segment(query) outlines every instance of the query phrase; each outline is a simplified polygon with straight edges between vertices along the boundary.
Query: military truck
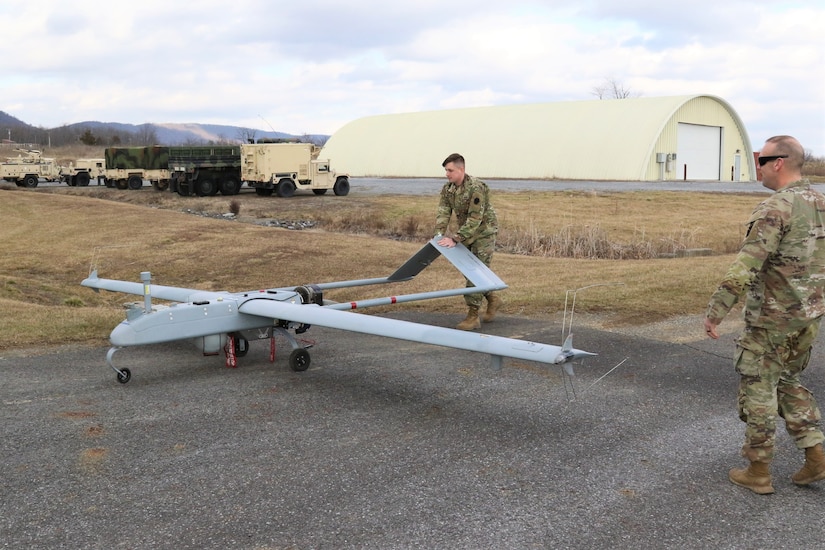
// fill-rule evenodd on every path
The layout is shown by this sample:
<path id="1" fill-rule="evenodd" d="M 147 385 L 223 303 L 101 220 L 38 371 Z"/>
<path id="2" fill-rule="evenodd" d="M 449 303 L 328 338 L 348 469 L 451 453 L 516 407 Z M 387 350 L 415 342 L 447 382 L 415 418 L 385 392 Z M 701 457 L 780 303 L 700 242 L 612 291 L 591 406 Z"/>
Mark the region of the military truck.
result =
<path id="1" fill-rule="evenodd" d="M 39 150 L 33 150 L 15 149 L 21 154 L 16 157 L 8 157 L 6 162 L 0 163 L 0 178 L 6 181 L 13 182 L 19 187 L 26 187 L 33 188 L 37 186 L 41 178 L 51 181 L 57 181 L 60 177 L 60 168 L 53 158 L 44 158 Z"/>
<path id="2" fill-rule="evenodd" d="M 105 176 L 105 159 L 77 159 L 76 163 L 70 163 L 70 165 L 61 169 L 61 180 L 70 186 L 79 186 L 83 187 L 88 186 L 93 179 L 100 185 Z"/>
<path id="3" fill-rule="evenodd" d="M 223 195 L 237 195 L 242 187 L 241 172 L 241 158 L 240 147 L 235 145 L 218 146 L 169 147 L 169 157 L 168 166 L 170 174 L 169 190 L 184 196 L 194 195 L 201 196 L 214 196 L 219 192 Z"/>
<path id="4" fill-rule="evenodd" d="M 166 190 L 169 185 L 170 176 L 168 167 L 169 147 L 159 146 L 149 146 L 145 147 L 111 147 L 104 150 L 105 163 L 105 170 L 104 181 L 107 187 L 113 187 L 136 190 L 142 189 L 144 180 L 148 180 L 156 190 Z"/>
<path id="5" fill-rule="evenodd" d="M 271 196 L 274 192 L 280 197 L 291 197 L 296 190 L 310 189 L 317 195 L 321 195 L 331 188 L 336 196 L 346 196 L 349 191 L 349 180 L 347 175 L 338 175 L 331 169 L 330 160 L 316 159 L 321 148 L 309 143 L 257 143 L 241 145 L 241 178 L 261 196 Z"/>

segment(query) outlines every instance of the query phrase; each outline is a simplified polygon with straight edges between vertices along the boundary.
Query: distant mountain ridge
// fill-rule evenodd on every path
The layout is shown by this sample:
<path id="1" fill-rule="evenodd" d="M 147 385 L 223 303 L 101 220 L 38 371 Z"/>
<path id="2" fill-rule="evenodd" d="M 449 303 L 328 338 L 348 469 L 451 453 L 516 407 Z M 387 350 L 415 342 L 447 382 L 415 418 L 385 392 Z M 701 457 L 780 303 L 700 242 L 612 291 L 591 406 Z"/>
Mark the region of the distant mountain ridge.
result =
<path id="1" fill-rule="evenodd" d="M 89 130 L 94 134 L 119 134 L 146 135 L 153 132 L 158 144 L 167 145 L 230 142 L 244 142 L 250 139 L 298 139 L 323 144 L 330 136 L 322 134 L 314 134 L 296 135 L 283 132 L 271 131 L 238 126 L 194 123 L 147 123 L 138 125 L 113 122 L 85 121 L 48 129 L 30 125 L 0 110 L 0 131 L 9 128 L 13 141 L 36 141 L 31 138 L 38 134 L 52 133 L 52 138 L 61 133 L 79 135 Z M 5 131 L 1 131 L 0 138 L 5 138 Z M 26 138 L 21 139 L 25 134 Z"/>
<path id="2" fill-rule="evenodd" d="M 81 130 L 90 129 L 94 132 L 102 130 L 113 131 L 135 134 L 150 131 L 156 133 L 158 144 L 169 145 L 176 145 L 201 142 L 242 142 L 250 138 L 259 139 L 263 138 L 276 139 L 303 139 L 314 142 L 319 141 L 324 142 L 329 136 L 320 134 L 298 135 L 274 131 L 267 131 L 238 126 L 192 123 L 148 123 L 139 125 L 111 122 L 85 121 L 68 125 L 65 127 Z"/>

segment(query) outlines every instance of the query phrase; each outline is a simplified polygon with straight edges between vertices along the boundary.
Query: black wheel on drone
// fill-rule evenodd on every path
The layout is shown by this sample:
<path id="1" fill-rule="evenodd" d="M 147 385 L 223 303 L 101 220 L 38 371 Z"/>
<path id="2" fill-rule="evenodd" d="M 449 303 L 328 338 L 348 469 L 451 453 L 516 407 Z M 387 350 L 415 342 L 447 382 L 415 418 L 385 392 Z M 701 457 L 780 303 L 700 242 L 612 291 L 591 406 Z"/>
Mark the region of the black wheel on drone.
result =
<path id="1" fill-rule="evenodd" d="M 289 358 L 289 364 L 291 369 L 296 372 L 302 372 L 307 370 L 310 366 L 311 360 L 309 352 L 303 348 L 299 348 L 292 351 Z"/>
<path id="2" fill-rule="evenodd" d="M 243 357 L 247 355 L 249 348 L 249 344 L 248 340 L 238 334 L 234 334 L 230 336 L 233 338 L 234 342 L 235 353 L 237 357 Z"/>
<path id="3" fill-rule="evenodd" d="M 131 371 L 127 368 L 123 368 L 118 371 L 117 375 L 117 379 L 119 383 L 124 384 L 130 381 L 131 375 Z"/>

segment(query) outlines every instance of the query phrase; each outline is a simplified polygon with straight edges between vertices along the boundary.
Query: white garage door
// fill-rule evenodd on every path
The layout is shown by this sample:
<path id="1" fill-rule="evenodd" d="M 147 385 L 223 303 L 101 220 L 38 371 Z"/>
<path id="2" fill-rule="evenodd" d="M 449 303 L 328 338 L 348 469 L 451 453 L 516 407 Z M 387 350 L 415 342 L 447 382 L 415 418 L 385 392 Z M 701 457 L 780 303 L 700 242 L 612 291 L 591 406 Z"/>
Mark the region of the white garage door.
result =
<path id="1" fill-rule="evenodd" d="M 698 180 L 720 180 L 721 151 L 722 147 L 722 127 L 698 125 L 678 122 L 677 135 L 678 148 L 677 153 L 677 179 Z"/>

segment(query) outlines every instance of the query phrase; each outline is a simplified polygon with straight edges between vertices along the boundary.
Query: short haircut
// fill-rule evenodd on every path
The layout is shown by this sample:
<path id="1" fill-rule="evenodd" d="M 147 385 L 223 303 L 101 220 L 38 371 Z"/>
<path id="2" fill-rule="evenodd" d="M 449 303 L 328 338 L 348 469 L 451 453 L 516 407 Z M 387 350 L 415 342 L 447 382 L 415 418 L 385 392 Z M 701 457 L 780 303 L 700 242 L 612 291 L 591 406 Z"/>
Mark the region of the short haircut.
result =
<path id="1" fill-rule="evenodd" d="M 464 168 L 465 164 L 465 160 L 463 156 L 457 153 L 453 153 L 446 158 L 442 163 L 442 167 L 446 167 L 447 164 L 452 163 L 459 167 Z"/>
<path id="2" fill-rule="evenodd" d="M 773 143 L 775 147 L 774 155 L 788 155 L 786 162 L 787 162 L 790 168 L 800 171 L 804 163 L 804 149 L 795 137 L 785 135 L 779 135 L 767 139 L 765 143 Z"/>

